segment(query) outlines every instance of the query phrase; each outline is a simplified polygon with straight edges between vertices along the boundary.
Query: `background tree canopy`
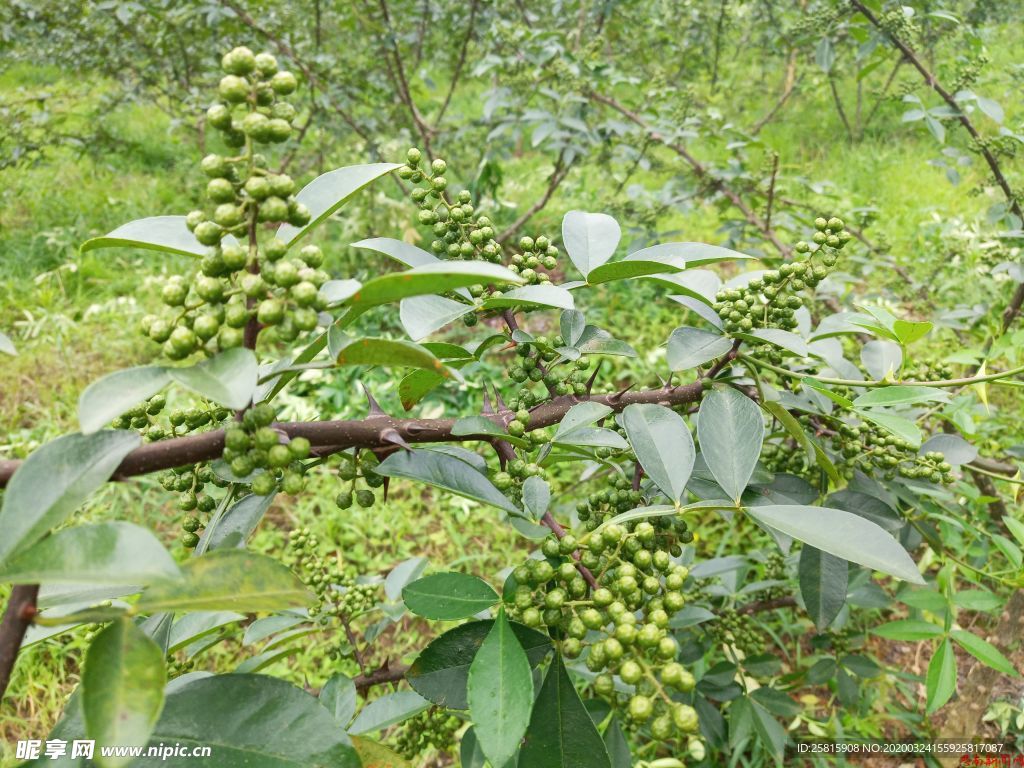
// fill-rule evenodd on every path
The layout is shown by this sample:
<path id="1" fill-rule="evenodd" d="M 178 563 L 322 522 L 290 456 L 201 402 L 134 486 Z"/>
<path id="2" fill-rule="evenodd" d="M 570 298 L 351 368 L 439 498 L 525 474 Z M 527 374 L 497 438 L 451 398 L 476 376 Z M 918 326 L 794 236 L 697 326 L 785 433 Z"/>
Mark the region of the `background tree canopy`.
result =
<path id="1" fill-rule="evenodd" d="M 989 740 L 1017 752 L 1024 727 L 1020 626 L 1024 619 L 1021 401 L 1024 297 L 1020 3 L 976 0 L 891 4 L 876 0 L 527 2 L 360 0 L 356 2 L 11 0 L 0 9 L 0 425 L 0 595 L 6 605 L 0 636 L 2 764 L 197 765 L 203 758 L 101 755 L 102 746 L 211 745 L 210 765 L 531 768 L 832 764 L 805 742 Z M 96 755 L 45 754 L 50 743 L 94 739 Z M 917 756 L 926 765 L 959 764 L 962 750 Z"/>

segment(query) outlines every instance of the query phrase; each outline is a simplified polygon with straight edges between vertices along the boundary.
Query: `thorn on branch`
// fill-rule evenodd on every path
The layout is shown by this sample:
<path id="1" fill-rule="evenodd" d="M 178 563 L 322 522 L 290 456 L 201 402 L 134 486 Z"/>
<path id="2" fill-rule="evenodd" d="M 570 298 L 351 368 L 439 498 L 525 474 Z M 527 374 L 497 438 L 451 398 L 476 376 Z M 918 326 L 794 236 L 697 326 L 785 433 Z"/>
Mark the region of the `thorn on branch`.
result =
<path id="1" fill-rule="evenodd" d="M 632 383 L 620 391 L 613 394 L 608 397 L 608 403 L 611 405 L 618 403 L 627 392 L 634 388 L 635 384 L 636 383 Z"/>
<path id="2" fill-rule="evenodd" d="M 372 395 L 367 387 L 365 383 L 361 383 L 362 388 L 367 399 L 369 407 L 368 418 L 373 417 L 386 416 L 386 414 L 383 410 L 380 405 Z"/>
<path id="3" fill-rule="evenodd" d="M 395 428 L 390 427 L 381 431 L 380 435 L 380 439 L 385 442 L 391 443 L 399 446 L 407 450 L 412 450 L 411 446 L 408 443 Z"/>

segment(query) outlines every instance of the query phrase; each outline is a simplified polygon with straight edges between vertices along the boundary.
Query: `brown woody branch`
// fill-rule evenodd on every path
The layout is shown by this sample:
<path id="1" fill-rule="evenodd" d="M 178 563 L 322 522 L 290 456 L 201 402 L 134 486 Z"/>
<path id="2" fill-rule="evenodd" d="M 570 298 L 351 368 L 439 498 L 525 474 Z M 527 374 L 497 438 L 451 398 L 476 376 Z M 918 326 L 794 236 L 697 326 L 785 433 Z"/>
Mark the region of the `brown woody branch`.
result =
<path id="1" fill-rule="evenodd" d="M 491 441 L 488 435 L 470 435 L 456 436 L 451 433 L 456 419 L 436 419 L 396 418 L 383 414 L 372 414 L 364 419 L 309 422 L 282 422 L 274 425 L 289 436 L 307 438 L 314 448 L 329 447 L 334 452 L 354 447 L 367 448 L 393 448 L 395 434 L 409 444 L 469 441 Z M 115 472 L 114 479 L 118 480 L 214 459 L 222 455 L 224 444 L 224 432 L 218 429 L 198 434 L 146 444 L 127 455 Z M 689 384 L 659 389 L 604 394 L 581 398 L 571 395 L 560 396 L 533 408 L 527 428 L 531 430 L 556 425 L 572 406 L 585 400 L 604 403 L 618 412 L 633 403 L 656 403 L 670 406 L 696 402 L 701 398 L 704 386 L 700 381 Z M 5 487 L 22 462 L 18 460 L 0 461 L 0 487 Z"/>
<path id="2" fill-rule="evenodd" d="M 36 603 L 39 590 L 39 585 L 17 585 L 13 588 L 0 625 L 0 702 L 9 684 L 16 658 L 25 635 L 37 611 Z"/>

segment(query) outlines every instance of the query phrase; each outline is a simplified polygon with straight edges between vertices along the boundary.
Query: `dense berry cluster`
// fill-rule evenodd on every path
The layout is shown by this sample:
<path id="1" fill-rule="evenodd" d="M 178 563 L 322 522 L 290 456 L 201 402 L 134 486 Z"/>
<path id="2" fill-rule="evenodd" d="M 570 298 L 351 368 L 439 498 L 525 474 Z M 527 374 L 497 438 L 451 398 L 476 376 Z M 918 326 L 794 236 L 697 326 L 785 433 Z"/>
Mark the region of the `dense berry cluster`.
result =
<path id="1" fill-rule="evenodd" d="M 586 531 L 594 531 L 617 515 L 642 505 L 643 497 L 640 491 L 633 490 L 629 482 L 623 477 L 614 477 L 605 489 L 593 493 L 584 501 L 578 503 L 576 509 L 578 518 Z M 685 520 L 678 516 L 662 516 L 650 519 L 649 523 L 657 532 L 657 544 L 667 549 L 670 556 L 677 557 L 682 553 L 682 545 L 693 541 L 694 537 Z M 631 525 L 627 523 L 627 530 L 632 530 Z"/>
<path id="2" fill-rule="evenodd" d="M 171 276 L 162 287 L 162 301 L 171 309 L 167 317 L 148 315 L 142 320 L 142 333 L 161 345 L 170 359 L 182 359 L 199 350 L 211 354 L 246 343 L 246 327 L 257 333 L 261 327 L 273 326 L 275 338 L 287 342 L 318 326 L 317 312 L 328 306 L 319 289 L 329 276 L 320 268 L 325 257 L 316 245 L 307 245 L 288 258 L 289 243 L 273 237 L 260 246 L 257 235 L 259 225 L 285 223 L 298 228 L 310 222 L 310 211 L 295 197 L 296 183 L 286 174 L 272 171 L 265 156 L 255 151 L 256 145 L 287 140 L 296 109 L 278 98 L 296 90 L 296 79 L 290 72 L 279 71 L 274 57 L 265 53 L 254 55 L 248 48 L 235 48 L 222 59 L 226 75 L 220 83 L 220 100 L 206 112 L 209 124 L 221 131 L 226 145 L 243 150 L 235 156 L 212 154 L 202 160 L 201 167 L 208 180 L 206 192 L 208 207 L 190 212 L 185 222 L 198 241 L 209 248 L 195 276 Z"/>
<path id="3" fill-rule="evenodd" d="M 841 423 L 832 441 L 833 450 L 839 452 L 849 463 L 851 472 L 854 465 L 867 473 L 877 470 L 887 479 L 893 479 L 897 474 L 908 479 L 916 479 L 939 483 L 951 483 L 955 481 L 951 466 L 940 452 L 928 452 L 920 456 L 911 443 L 867 422 L 857 426 Z"/>
<path id="4" fill-rule="evenodd" d="M 920 363 L 907 363 L 901 368 L 900 375 L 901 380 L 908 382 L 925 381 L 938 381 L 951 379 L 954 375 L 953 367 L 948 364 L 940 363 L 918 362 Z"/>
<path id="5" fill-rule="evenodd" d="M 529 383 L 543 383 L 550 393 L 557 395 L 573 394 L 580 396 L 587 394 L 586 371 L 592 362 L 586 357 L 581 357 L 574 361 L 564 360 L 557 350 L 565 344 L 561 336 L 557 336 L 552 339 L 542 335 L 534 338 L 532 342 L 516 343 L 515 352 L 520 359 L 509 368 L 509 377 L 512 381 L 526 385 L 511 402 L 514 408 L 522 406 L 531 407 L 539 402 L 537 396 L 529 390 Z M 554 372 L 552 363 L 562 367 L 562 373 Z M 526 421 L 518 419 L 525 427 Z"/>
<path id="6" fill-rule="evenodd" d="M 427 166 L 423 161 L 422 151 L 412 147 L 407 154 L 407 163 L 398 172 L 400 177 L 418 185 L 411 190 L 410 197 L 420 208 L 418 219 L 421 224 L 431 227 L 434 238 L 431 243 L 432 252 L 443 258 L 458 260 L 480 260 L 498 264 L 505 261 L 503 247 L 499 241 L 490 219 L 476 211 L 469 190 L 460 190 L 453 200 L 448 194 L 447 162 L 437 157 Z M 522 277 L 527 284 L 550 283 L 550 272 L 557 268 L 559 251 L 545 235 L 534 237 L 523 236 L 519 241 L 520 253 L 513 253 L 508 260 L 508 268 Z M 503 291 L 493 286 L 476 285 L 469 288 L 471 296 L 478 302 L 490 297 L 502 295 Z M 468 311 L 464 318 L 466 325 L 475 325 L 480 318 L 476 312 Z"/>
<path id="7" fill-rule="evenodd" d="M 681 591 L 688 576 L 688 569 L 675 563 L 665 543 L 669 539 L 647 520 L 624 525 L 610 524 L 589 531 L 579 539 L 571 533 L 546 539 L 542 546 L 543 559 L 531 559 L 514 570 L 514 611 L 525 625 L 545 628 L 560 641 L 561 654 L 570 659 L 584 655 L 587 668 L 598 674 L 593 684 L 598 695 L 618 701 L 614 675 L 633 690 L 624 709 L 631 723 L 647 725 L 654 737 L 661 740 L 697 732 L 697 714 L 692 707 L 673 698 L 672 691 L 687 692 L 694 688 L 694 676 L 676 660 L 679 648 L 669 629 L 669 621 L 685 604 Z M 591 591 L 579 568 L 584 567 L 596 578 L 597 588 Z"/>
<path id="8" fill-rule="evenodd" d="M 397 730 L 394 739 L 395 750 L 408 760 L 413 760 L 431 750 L 444 754 L 452 753 L 454 747 L 456 734 L 462 724 L 462 720 L 439 707 L 431 707 L 415 717 L 405 721 Z"/>
<path id="9" fill-rule="evenodd" d="M 769 270 L 740 288 L 724 288 L 717 293 L 713 307 L 723 321 L 726 330 L 731 333 L 742 333 L 761 328 L 794 329 L 797 325 L 794 312 L 805 304 L 801 293 L 807 288 L 813 288 L 826 278 L 837 262 L 838 252 L 851 238 L 842 220 L 834 217 L 830 219 L 820 217 L 814 221 L 816 230 L 812 245 L 802 241 L 796 244 L 795 251 L 805 259 L 784 264 L 777 270 Z"/>
<path id="10" fill-rule="evenodd" d="M 378 583 L 360 583 L 355 575 L 346 571 L 339 561 L 329 562 L 319 554 L 320 540 L 307 528 L 293 530 L 289 536 L 289 564 L 316 596 L 316 603 L 309 608 L 309 614 L 324 626 L 334 619 L 340 619 L 347 622 L 374 608 L 377 603 Z M 347 654 L 333 648 L 328 655 L 332 658 L 339 658 Z"/>
<path id="11" fill-rule="evenodd" d="M 714 621 L 709 622 L 704 625 L 711 640 L 717 645 L 728 645 L 737 649 L 747 657 L 755 656 L 764 652 L 764 635 L 750 615 L 732 610 L 723 610 Z"/>
<path id="12" fill-rule="evenodd" d="M 199 543 L 199 532 L 206 522 L 205 516 L 212 512 L 216 507 L 216 502 L 213 497 L 203 492 L 207 485 L 213 485 L 217 487 L 224 487 L 229 483 L 216 475 L 209 466 L 197 464 L 191 466 L 176 468 L 163 473 L 159 477 L 159 482 L 165 490 L 179 493 L 177 508 L 186 514 L 181 523 L 184 532 L 181 538 L 182 544 L 188 548 L 193 548 Z M 205 517 L 200 519 L 199 514 Z"/>
<path id="13" fill-rule="evenodd" d="M 363 508 L 372 507 L 376 500 L 374 490 L 384 484 L 385 478 L 373 471 L 379 461 L 373 453 L 368 451 L 360 453 L 357 451 L 352 453 L 341 453 L 332 458 L 332 462 L 338 462 L 337 476 L 342 483 L 342 490 L 336 495 L 335 502 L 338 508 L 344 510 L 350 509 L 354 503 Z M 365 484 L 365 488 L 356 487 L 360 480 Z"/>
<path id="14" fill-rule="evenodd" d="M 250 483 L 253 493 L 264 496 L 274 493 L 279 489 L 290 495 L 298 494 L 303 489 L 305 468 L 302 461 L 308 457 L 311 451 L 309 440 L 301 437 L 290 438 L 283 432 L 271 426 L 275 420 L 274 407 L 264 403 L 247 410 L 240 421 L 232 423 L 225 431 L 225 444 L 223 456 L 235 477 Z"/>

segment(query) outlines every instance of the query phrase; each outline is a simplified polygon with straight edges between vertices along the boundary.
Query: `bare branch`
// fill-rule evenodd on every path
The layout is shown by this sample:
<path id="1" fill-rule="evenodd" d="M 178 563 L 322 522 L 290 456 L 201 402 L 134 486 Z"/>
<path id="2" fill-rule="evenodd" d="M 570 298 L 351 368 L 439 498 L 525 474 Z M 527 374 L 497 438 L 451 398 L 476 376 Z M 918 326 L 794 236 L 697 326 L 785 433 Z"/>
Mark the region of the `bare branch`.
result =
<path id="1" fill-rule="evenodd" d="M 25 635 L 37 611 L 36 603 L 39 590 L 39 585 L 17 585 L 13 588 L 0 625 L 0 702 L 9 684 L 17 655 Z"/>

